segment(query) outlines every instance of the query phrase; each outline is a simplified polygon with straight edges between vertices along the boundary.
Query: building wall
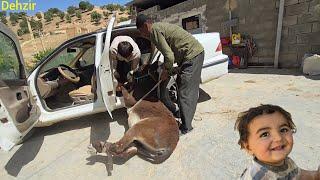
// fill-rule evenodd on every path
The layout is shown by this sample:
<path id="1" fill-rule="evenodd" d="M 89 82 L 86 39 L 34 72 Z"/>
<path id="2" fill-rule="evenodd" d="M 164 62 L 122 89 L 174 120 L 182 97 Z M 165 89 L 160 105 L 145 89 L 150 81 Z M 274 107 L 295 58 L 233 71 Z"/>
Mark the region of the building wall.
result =
<path id="1" fill-rule="evenodd" d="M 315 8 L 316 4 L 320 3 L 320 0 L 285 0 L 285 4 L 279 63 L 279 67 L 296 67 L 300 66 L 303 57 L 305 53 L 316 53 L 320 54 L 320 18 L 315 12 Z M 253 38 L 257 46 L 257 50 L 255 54 L 248 63 L 264 65 L 273 65 L 275 48 L 279 6 L 279 0 L 231 0 L 232 4 L 232 18 L 238 19 L 238 25 L 232 28 L 234 33 L 239 33 L 249 35 Z M 228 0 L 189 0 L 162 10 L 161 11 L 159 6 L 152 7 L 142 12 L 142 13 L 151 15 L 157 21 L 167 22 L 176 24 L 182 27 L 182 19 L 188 17 L 201 13 L 201 19 L 200 26 L 202 32 L 220 32 L 221 37 L 229 36 L 229 29 L 225 24 L 229 19 Z"/>
<path id="2" fill-rule="evenodd" d="M 318 2 L 318 0 L 285 0 L 285 4 L 282 35 L 280 51 L 279 64 L 280 67 L 296 67 L 300 66 L 302 58 L 305 53 L 319 53 L 320 49 L 320 30 L 319 19 L 314 12 L 314 7 Z M 251 63 L 256 63 L 264 65 L 272 65 L 274 60 L 274 53 L 275 49 L 277 25 L 279 8 L 279 0 L 235 0 L 236 4 L 232 13 L 232 18 L 238 18 L 238 26 L 233 28 L 233 32 L 238 32 L 242 34 L 247 34 L 253 37 L 257 45 L 258 49 L 253 58 L 248 61 Z M 228 9 L 225 0 L 220 0 L 216 1 L 208 1 L 206 15 L 208 17 L 213 17 L 207 19 L 208 32 L 216 31 L 221 33 L 221 36 L 228 36 L 228 28 L 224 24 L 229 18 Z"/>
<path id="3" fill-rule="evenodd" d="M 188 0 L 165 9 L 161 10 L 159 6 L 155 6 L 145 10 L 141 12 L 141 13 L 149 15 L 155 19 L 155 21 L 158 21 L 171 23 L 176 24 L 180 26 L 182 26 L 182 19 L 192 16 L 200 14 L 201 18 L 200 22 L 201 32 L 206 32 L 207 27 L 206 24 L 206 13 L 205 15 L 207 0 Z"/>

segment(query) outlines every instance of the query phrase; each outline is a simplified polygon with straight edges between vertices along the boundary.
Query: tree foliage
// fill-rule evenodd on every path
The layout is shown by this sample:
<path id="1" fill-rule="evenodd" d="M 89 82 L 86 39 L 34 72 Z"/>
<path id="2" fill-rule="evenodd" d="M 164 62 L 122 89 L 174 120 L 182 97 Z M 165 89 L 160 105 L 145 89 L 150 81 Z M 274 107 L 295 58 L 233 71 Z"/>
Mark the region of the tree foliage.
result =
<path id="1" fill-rule="evenodd" d="M 0 17 L 6 17 L 6 11 L 0 11 Z"/>
<path id="2" fill-rule="evenodd" d="M 17 32 L 18 36 L 22 36 L 24 34 L 30 33 L 27 22 L 27 18 L 24 17 L 20 23 L 19 24 L 20 29 L 17 30 Z"/>
<path id="3" fill-rule="evenodd" d="M 61 21 L 63 21 L 65 16 L 65 13 L 61 11 L 58 15 L 60 17 Z"/>
<path id="4" fill-rule="evenodd" d="M 26 12 L 19 12 L 18 14 L 19 18 L 22 18 L 26 16 L 27 15 Z"/>
<path id="5" fill-rule="evenodd" d="M 94 4 L 93 6 L 90 2 L 86 1 L 81 1 L 79 4 L 79 8 L 83 11 L 89 10 L 87 11 L 89 11 L 93 10 L 94 6 Z"/>
<path id="6" fill-rule="evenodd" d="M 30 25 L 33 30 L 38 31 L 42 31 L 43 27 L 43 25 L 41 21 L 42 20 L 37 21 L 33 19 L 30 20 Z"/>
<path id="7" fill-rule="evenodd" d="M 2 23 L 7 25 L 8 22 L 5 16 L 2 16 L 1 18 L 0 16 L 1 20 Z"/>
<path id="8" fill-rule="evenodd" d="M 57 8 L 50 8 L 50 10 L 49 8 L 47 12 L 49 12 L 53 15 L 59 15 L 59 14 L 61 11 Z"/>
<path id="9" fill-rule="evenodd" d="M 118 4 L 108 4 L 101 7 L 104 9 L 106 9 L 112 12 L 113 11 L 120 10 L 122 6 Z"/>
<path id="10" fill-rule="evenodd" d="M 82 15 L 80 11 L 76 11 L 76 13 L 75 13 L 77 18 L 80 19 L 82 18 Z"/>
<path id="11" fill-rule="evenodd" d="M 65 16 L 67 23 L 71 23 L 71 18 L 70 14 L 66 14 L 66 18 Z"/>
<path id="12" fill-rule="evenodd" d="M 129 20 L 129 18 L 127 17 L 120 17 L 119 22 L 121 22 Z"/>
<path id="13" fill-rule="evenodd" d="M 8 37 L 4 36 L 0 36 L 0 70 L 1 78 L 7 78 L 8 74 L 12 74 L 12 72 L 19 73 L 19 72 L 14 71 L 19 69 L 19 63 L 16 54 L 15 50 L 14 52 L 12 41 L 11 43 Z"/>
<path id="14" fill-rule="evenodd" d="M 95 11 L 94 10 L 91 14 L 91 21 L 96 22 L 94 23 L 99 23 L 101 19 L 102 15 L 101 17 L 101 14 Z"/>
<path id="15" fill-rule="evenodd" d="M 107 11 L 103 11 L 103 16 L 107 19 L 109 17 L 109 13 Z"/>
<path id="16" fill-rule="evenodd" d="M 45 12 L 44 15 L 44 19 L 47 21 L 45 22 L 49 22 L 52 21 L 53 17 L 53 14 L 52 13 L 48 11 L 49 12 Z"/>
<path id="17" fill-rule="evenodd" d="M 67 12 L 70 16 L 71 15 L 75 14 L 75 12 L 77 8 L 74 6 L 70 6 L 67 8 Z"/>
<path id="18" fill-rule="evenodd" d="M 40 12 L 38 12 L 37 11 L 36 16 L 38 19 L 42 19 L 42 16 Z"/>
<path id="19" fill-rule="evenodd" d="M 19 19 L 19 15 L 16 13 L 14 13 L 10 12 L 10 18 L 9 19 L 12 25 L 16 25 L 17 24 Z"/>

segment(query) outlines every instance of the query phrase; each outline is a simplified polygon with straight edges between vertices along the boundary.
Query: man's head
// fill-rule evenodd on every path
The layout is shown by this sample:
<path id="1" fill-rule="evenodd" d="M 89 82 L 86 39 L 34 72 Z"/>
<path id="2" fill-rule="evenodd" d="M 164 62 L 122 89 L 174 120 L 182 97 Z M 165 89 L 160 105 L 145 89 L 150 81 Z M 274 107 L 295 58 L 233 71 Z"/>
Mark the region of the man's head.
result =
<path id="1" fill-rule="evenodd" d="M 133 49 L 132 45 L 128 42 L 127 41 L 123 41 L 119 43 L 118 46 L 118 55 L 119 53 L 122 57 L 127 58 L 132 54 Z"/>
<path id="2" fill-rule="evenodd" d="M 148 16 L 143 14 L 139 14 L 136 18 L 136 24 L 137 28 L 143 36 L 148 37 L 150 36 L 152 24 L 153 23 L 151 18 Z"/>
<path id="3" fill-rule="evenodd" d="M 267 164 L 274 165 L 281 165 L 285 159 L 291 151 L 293 146 L 293 139 L 292 135 L 295 131 L 295 125 L 292 120 L 290 113 L 278 106 L 272 105 L 260 105 L 260 106 L 252 108 L 240 114 L 235 124 L 235 129 L 239 130 L 240 139 L 238 143 L 249 153 L 254 156 L 259 160 Z"/>

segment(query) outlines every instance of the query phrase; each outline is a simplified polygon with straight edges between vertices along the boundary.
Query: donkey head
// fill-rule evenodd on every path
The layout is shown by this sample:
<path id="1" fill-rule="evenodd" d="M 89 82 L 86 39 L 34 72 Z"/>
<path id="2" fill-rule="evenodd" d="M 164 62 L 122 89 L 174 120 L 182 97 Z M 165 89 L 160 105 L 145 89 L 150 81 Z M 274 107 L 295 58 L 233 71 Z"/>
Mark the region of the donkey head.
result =
<path id="1" fill-rule="evenodd" d="M 122 86 L 121 85 L 121 90 L 124 98 L 125 106 L 128 108 L 132 107 L 133 105 L 134 107 L 134 103 L 135 105 L 137 101 L 135 99 L 132 95 L 132 94 L 127 91 L 127 89 L 126 89 Z"/>

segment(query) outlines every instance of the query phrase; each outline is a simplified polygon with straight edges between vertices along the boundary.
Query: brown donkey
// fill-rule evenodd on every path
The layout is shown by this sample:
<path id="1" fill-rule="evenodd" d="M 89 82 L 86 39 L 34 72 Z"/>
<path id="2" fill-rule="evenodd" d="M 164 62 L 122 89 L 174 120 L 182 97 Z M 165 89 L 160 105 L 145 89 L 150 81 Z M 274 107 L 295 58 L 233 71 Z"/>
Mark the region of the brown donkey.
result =
<path id="1" fill-rule="evenodd" d="M 91 149 L 95 151 L 94 153 L 106 153 L 113 157 L 118 157 L 128 159 L 135 155 L 139 155 L 144 159 L 153 163 L 161 163 L 167 159 L 171 155 L 175 148 L 179 139 L 179 131 L 177 122 L 171 112 L 170 112 L 161 101 L 153 102 L 142 100 L 136 105 L 137 102 L 134 98 L 126 89 L 122 87 L 122 92 L 125 104 L 127 108 L 129 129 L 119 141 L 114 143 L 100 142 L 93 143 Z"/>

